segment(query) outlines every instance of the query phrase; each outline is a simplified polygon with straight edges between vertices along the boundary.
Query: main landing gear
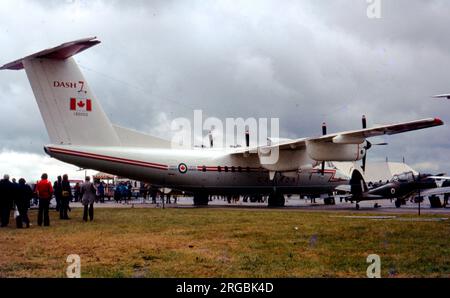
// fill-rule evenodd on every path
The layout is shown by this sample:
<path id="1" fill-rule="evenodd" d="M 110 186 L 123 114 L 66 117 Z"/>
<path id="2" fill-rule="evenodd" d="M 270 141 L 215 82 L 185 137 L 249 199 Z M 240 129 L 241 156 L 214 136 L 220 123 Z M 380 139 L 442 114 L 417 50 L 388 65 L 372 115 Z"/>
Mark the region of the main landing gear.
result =
<path id="1" fill-rule="evenodd" d="M 283 194 L 277 192 L 273 192 L 269 195 L 268 202 L 268 206 L 271 207 L 284 207 L 285 205 L 285 199 Z"/>
<path id="2" fill-rule="evenodd" d="M 194 206 L 207 206 L 209 201 L 208 196 L 208 194 L 204 193 L 195 193 L 194 196 L 193 200 L 194 202 Z"/>
<path id="3" fill-rule="evenodd" d="M 360 208 L 360 206 L 357 202 L 356 204 L 356 210 L 359 210 Z"/>

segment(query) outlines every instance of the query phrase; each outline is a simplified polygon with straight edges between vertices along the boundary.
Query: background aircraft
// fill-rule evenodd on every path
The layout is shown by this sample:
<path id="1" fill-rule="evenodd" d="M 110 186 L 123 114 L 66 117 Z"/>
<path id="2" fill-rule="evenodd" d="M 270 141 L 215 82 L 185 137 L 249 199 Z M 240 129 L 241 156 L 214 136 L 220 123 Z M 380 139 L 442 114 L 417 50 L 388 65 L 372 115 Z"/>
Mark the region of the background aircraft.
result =
<path id="1" fill-rule="evenodd" d="M 427 197 L 428 196 L 446 194 L 450 194 L 450 188 L 446 183 L 442 185 L 444 187 L 439 187 L 435 180 L 448 180 L 450 177 L 440 175 L 434 176 L 430 174 L 418 174 L 416 175 L 412 172 L 405 172 L 394 176 L 391 180 L 384 184 L 378 185 L 371 189 L 370 190 L 362 178 L 362 180 L 355 179 L 350 182 L 351 192 L 351 197 L 346 199 L 352 202 L 356 201 L 356 208 L 359 209 L 359 202 L 371 200 L 390 199 L 395 199 L 395 205 L 398 209 L 406 199 L 413 196 Z M 340 187 L 342 191 L 345 187 Z"/>
<path id="2" fill-rule="evenodd" d="M 195 205 L 206 205 L 210 194 L 228 195 L 237 194 L 269 194 L 269 206 L 284 206 L 284 194 L 307 194 L 332 192 L 337 186 L 348 182 L 348 177 L 336 169 L 325 169 L 324 161 L 352 161 L 363 160 L 363 167 L 367 151 L 373 146 L 366 138 L 400 133 L 442 125 L 442 121 L 436 117 L 394 124 L 376 126 L 371 128 L 328 134 L 324 131 L 324 136 L 294 139 L 280 139 L 267 145 L 243 148 L 199 148 L 179 149 L 173 148 L 170 141 L 148 135 L 114 125 L 109 120 L 95 97 L 72 56 L 101 42 L 94 38 L 86 38 L 67 43 L 39 52 L 4 65 L 0 69 L 25 70 L 35 96 L 52 144 L 44 146 L 45 152 L 56 159 L 84 168 L 92 169 L 138 180 L 145 181 L 157 186 L 180 190 L 193 193 Z M 356 169 L 351 178 L 363 177 Z M 270 157 L 279 152 L 275 160 Z M 313 169 L 322 164 L 321 170 Z"/>

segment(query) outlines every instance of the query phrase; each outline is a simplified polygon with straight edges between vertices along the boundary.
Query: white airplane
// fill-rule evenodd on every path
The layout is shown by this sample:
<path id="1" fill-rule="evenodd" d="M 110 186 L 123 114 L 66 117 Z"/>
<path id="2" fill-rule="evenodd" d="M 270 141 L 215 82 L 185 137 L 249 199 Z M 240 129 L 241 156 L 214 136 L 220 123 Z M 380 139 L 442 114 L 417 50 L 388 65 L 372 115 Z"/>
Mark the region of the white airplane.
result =
<path id="1" fill-rule="evenodd" d="M 350 161 L 365 160 L 366 153 L 372 144 L 365 138 L 401 133 L 435 126 L 444 125 L 440 119 L 432 118 L 343 132 L 328 134 L 318 137 L 294 139 L 281 139 L 269 145 L 248 148 L 198 149 L 171 149 L 171 142 L 111 124 L 91 90 L 72 56 L 101 42 L 94 37 L 73 41 L 39 52 L 4 65 L 0 69 L 20 70 L 24 68 L 28 77 L 52 144 L 44 146 L 45 153 L 57 159 L 84 168 L 95 169 L 100 171 L 149 182 L 153 185 L 185 191 L 194 194 L 194 205 L 204 205 L 208 203 L 208 194 L 269 194 L 269 206 L 284 206 L 284 194 L 304 194 L 332 192 L 336 186 L 349 182 L 349 177 L 335 168 L 329 169 L 324 168 L 325 161 Z M 266 162 L 265 155 L 276 150 L 280 153 L 276 162 Z M 358 170 L 354 170 L 351 178 L 353 182 L 362 180 L 362 175 Z M 321 164 L 323 169 L 313 169 Z"/>

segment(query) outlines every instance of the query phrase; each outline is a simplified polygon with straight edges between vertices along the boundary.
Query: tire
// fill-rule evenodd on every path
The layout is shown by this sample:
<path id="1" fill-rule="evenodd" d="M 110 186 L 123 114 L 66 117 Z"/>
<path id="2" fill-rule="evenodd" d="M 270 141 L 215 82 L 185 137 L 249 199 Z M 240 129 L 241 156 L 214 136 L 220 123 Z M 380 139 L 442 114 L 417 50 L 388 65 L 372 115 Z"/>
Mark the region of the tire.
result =
<path id="1" fill-rule="evenodd" d="M 269 207 L 283 207 L 285 206 L 285 202 L 284 195 L 277 193 L 273 193 L 269 195 L 268 204 Z"/>
<path id="2" fill-rule="evenodd" d="M 396 208 L 400 208 L 401 206 L 401 201 L 400 200 L 396 200 L 395 203 Z"/>
<path id="3" fill-rule="evenodd" d="M 198 193 L 194 194 L 194 206 L 207 206 L 209 201 L 208 199 L 208 195 L 204 193 Z"/>

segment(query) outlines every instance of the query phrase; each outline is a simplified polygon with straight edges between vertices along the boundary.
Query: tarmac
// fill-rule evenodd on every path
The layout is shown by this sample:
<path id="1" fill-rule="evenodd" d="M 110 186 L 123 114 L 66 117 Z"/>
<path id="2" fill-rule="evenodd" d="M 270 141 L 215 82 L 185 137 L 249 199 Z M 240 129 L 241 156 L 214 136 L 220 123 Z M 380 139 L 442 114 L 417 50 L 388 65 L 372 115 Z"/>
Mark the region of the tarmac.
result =
<path id="1" fill-rule="evenodd" d="M 94 208 L 217 208 L 257 210 L 278 210 L 295 211 L 318 212 L 338 212 L 367 213 L 367 212 L 379 214 L 418 214 L 418 203 L 408 202 L 399 208 L 395 208 L 394 201 L 386 200 L 365 201 L 359 203 L 360 209 L 356 210 L 354 203 L 337 200 L 335 205 L 325 205 L 322 199 L 316 199 L 316 203 L 311 203 L 310 200 L 300 199 L 298 195 L 286 199 L 285 207 L 275 208 L 268 208 L 266 203 L 259 203 L 243 202 L 242 199 L 237 202 L 229 203 L 223 200 L 214 200 L 210 201 L 208 206 L 204 206 L 198 207 L 193 205 L 193 197 L 180 197 L 175 205 L 172 198 L 172 204 L 163 204 L 159 199 L 156 204 L 147 199 L 144 202 L 142 198 L 130 200 L 126 203 L 122 202 L 118 203 L 112 200 L 110 201 L 106 200 L 105 203 L 96 203 Z M 427 199 L 421 205 L 420 214 L 433 214 L 437 215 L 450 216 L 450 207 L 444 208 L 431 208 Z M 73 208 L 82 208 L 81 202 L 73 202 L 69 205 Z M 374 208 L 375 202 L 380 207 Z"/>

